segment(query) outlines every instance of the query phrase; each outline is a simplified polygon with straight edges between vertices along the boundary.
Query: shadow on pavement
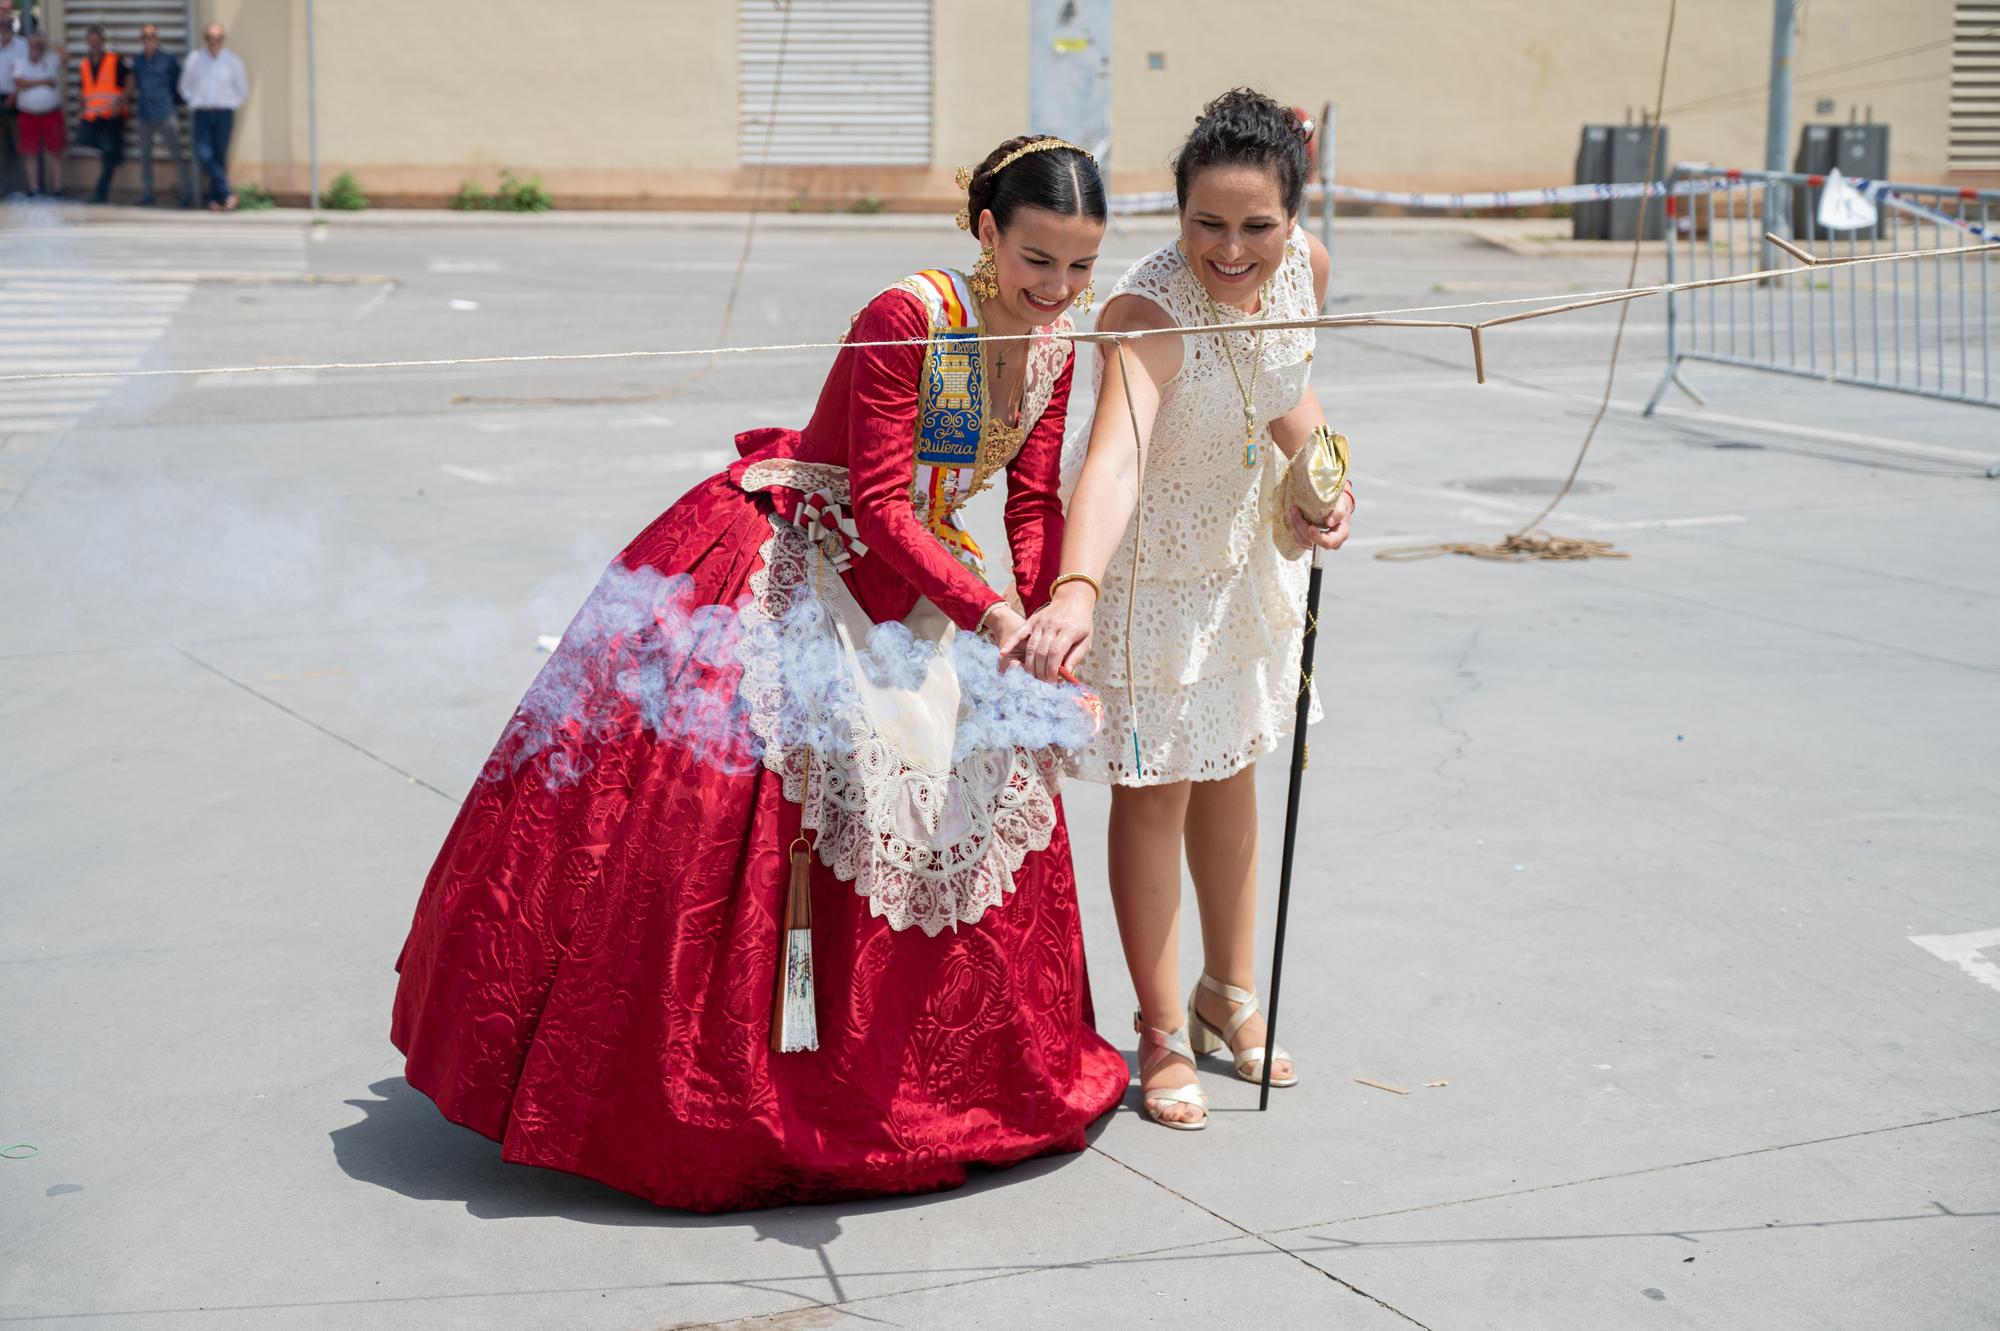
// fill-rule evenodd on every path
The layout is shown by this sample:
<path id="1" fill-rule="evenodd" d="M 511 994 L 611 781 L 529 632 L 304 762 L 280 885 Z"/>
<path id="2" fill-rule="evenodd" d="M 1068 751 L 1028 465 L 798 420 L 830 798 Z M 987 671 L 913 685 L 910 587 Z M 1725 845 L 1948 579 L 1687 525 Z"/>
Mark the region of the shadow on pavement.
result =
<path id="1" fill-rule="evenodd" d="M 501 1160 L 499 1144 L 444 1118 L 433 1103 L 399 1076 L 374 1083 L 368 1088 L 377 1098 L 345 1101 L 365 1115 L 360 1121 L 329 1133 L 337 1165 L 351 1178 L 421 1201 L 462 1201 L 468 1213 L 483 1220 L 548 1216 L 595 1224 L 676 1228 L 753 1227 L 759 1240 L 770 1239 L 824 1256 L 826 1247 L 840 1236 L 842 1217 L 915 1208 L 1044 1177 L 1078 1157 L 1070 1155 L 1034 1160 L 1003 1170 L 975 1170 L 965 1186 L 949 1192 L 718 1215 L 697 1215 L 660 1207 L 587 1178 Z M 1094 1143 L 1110 1115 L 1093 1124 L 1087 1136 Z"/>

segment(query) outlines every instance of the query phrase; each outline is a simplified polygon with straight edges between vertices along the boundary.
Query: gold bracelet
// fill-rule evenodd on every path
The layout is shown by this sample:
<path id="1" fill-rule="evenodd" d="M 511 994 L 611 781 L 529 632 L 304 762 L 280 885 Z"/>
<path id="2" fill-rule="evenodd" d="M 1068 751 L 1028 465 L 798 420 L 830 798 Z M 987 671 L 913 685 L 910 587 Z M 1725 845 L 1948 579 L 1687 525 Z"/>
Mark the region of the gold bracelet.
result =
<path id="1" fill-rule="evenodd" d="M 1093 591 L 1094 599 L 1101 599 L 1102 589 L 1098 580 L 1083 572 L 1070 572 L 1059 575 L 1051 584 L 1050 595 L 1067 583 L 1080 582 L 1088 585 Z"/>

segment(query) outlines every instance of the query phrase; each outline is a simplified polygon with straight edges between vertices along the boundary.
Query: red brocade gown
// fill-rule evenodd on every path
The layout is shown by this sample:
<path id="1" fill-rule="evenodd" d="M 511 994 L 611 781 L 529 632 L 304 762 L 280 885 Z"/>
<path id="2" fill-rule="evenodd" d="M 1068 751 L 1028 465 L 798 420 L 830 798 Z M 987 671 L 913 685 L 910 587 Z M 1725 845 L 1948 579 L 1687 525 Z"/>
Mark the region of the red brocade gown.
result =
<path id="1" fill-rule="evenodd" d="M 926 602 L 965 632 L 1000 598 L 927 524 L 922 487 L 966 481 L 917 462 L 919 401 L 931 347 L 848 347 L 839 352 L 807 428 L 740 435 L 741 461 L 686 493 L 623 550 L 514 717 L 437 855 L 400 957 L 392 1030 L 410 1081 L 451 1119 L 501 1142 L 504 1160 L 579 1173 L 666 1206 L 709 1212 L 955 1187 L 969 1169 L 1083 1149 L 1085 1127 L 1118 1102 L 1129 1080 L 1125 1060 L 1094 1031 L 1070 850 L 1048 762 L 1020 749 L 982 770 L 1001 784 L 958 849 L 979 869 L 923 878 L 881 858 L 886 843 L 821 792 L 840 783 L 758 728 L 777 668 L 742 655 L 740 622 L 772 641 L 783 599 L 832 576 L 872 622 L 899 621 Z M 1046 600 L 1063 536 L 1057 472 L 1073 360 L 1067 341 L 1036 342 L 1018 450 L 1006 464 L 1005 522 L 1020 595 L 1030 609 Z M 819 812 L 809 885 L 818 1049 L 772 1051 L 790 849 L 802 829 L 802 799 Z M 849 342 L 925 339 L 966 293 L 957 275 L 929 273 L 891 287 L 862 310 Z M 854 553 L 842 572 L 811 571 L 818 535 L 844 524 Z M 636 578 L 647 643 L 618 608 Z M 631 683 L 651 668 L 665 684 L 652 694 Z"/>

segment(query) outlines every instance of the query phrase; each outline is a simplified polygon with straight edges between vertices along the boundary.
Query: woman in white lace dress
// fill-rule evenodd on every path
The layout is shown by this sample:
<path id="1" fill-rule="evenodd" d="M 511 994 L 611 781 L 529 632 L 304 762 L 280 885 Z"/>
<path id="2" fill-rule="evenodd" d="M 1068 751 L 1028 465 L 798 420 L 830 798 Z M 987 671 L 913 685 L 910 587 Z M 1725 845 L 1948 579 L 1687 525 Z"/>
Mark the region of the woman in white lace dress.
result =
<path id="1" fill-rule="evenodd" d="M 1271 527 L 1288 522 L 1298 546 L 1336 549 L 1346 538 L 1351 492 L 1322 529 L 1277 499 L 1283 465 L 1325 419 L 1307 378 L 1315 339 L 1310 330 L 1138 337 L 1105 356 L 1089 449 L 1072 501 L 1053 600 L 1006 644 L 1045 679 L 1073 666 L 1100 693 L 1107 712 L 1101 735 L 1075 758 L 1076 775 L 1113 785 L 1108 873 L 1138 1004 L 1142 1099 L 1149 1116 L 1180 1130 L 1206 1126 L 1206 1103 L 1195 1073 L 1195 1054 L 1225 1052 L 1246 1081 L 1261 1078 L 1265 1026 L 1253 992 L 1257 812 L 1253 762 L 1288 738 L 1295 709 L 1308 563 L 1280 555 Z M 1285 106 L 1242 88 L 1209 104 L 1175 161 L 1182 235 L 1125 274 L 1097 325 L 1105 333 L 1315 316 L 1323 297 L 1330 262 L 1322 247 L 1297 226 L 1307 164 L 1304 129 Z M 1198 901 L 1205 972 L 1183 1007 L 1178 968 L 1182 844 Z M 1297 1084 L 1289 1055 L 1272 1049 L 1274 1087 Z"/>

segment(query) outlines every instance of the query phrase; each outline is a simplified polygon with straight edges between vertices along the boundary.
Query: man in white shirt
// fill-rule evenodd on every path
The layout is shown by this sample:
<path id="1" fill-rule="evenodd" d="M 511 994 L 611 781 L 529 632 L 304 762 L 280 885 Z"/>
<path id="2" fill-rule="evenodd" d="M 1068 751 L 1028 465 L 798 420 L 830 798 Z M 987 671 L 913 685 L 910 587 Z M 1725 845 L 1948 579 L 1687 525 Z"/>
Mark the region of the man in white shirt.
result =
<path id="1" fill-rule="evenodd" d="M 204 49 L 190 54 L 185 62 L 179 85 L 180 94 L 191 110 L 194 155 L 207 177 L 209 211 L 234 210 L 239 204 L 227 178 L 227 158 L 235 114 L 248 97 L 247 71 L 239 57 L 224 47 L 225 34 L 221 24 L 210 24 L 203 32 Z"/>
<path id="2" fill-rule="evenodd" d="M 63 75 L 61 55 L 49 48 L 43 35 L 38 32 L 27 39 L 26 50 L 16 57 L 13 69 L 19 150 L 26 168 L 29 191 L 59 195 L 62 188 L 62 157 L 67 145 L 60 90 Z M 47 153 L 46 167 L 40 160 Z"/>

